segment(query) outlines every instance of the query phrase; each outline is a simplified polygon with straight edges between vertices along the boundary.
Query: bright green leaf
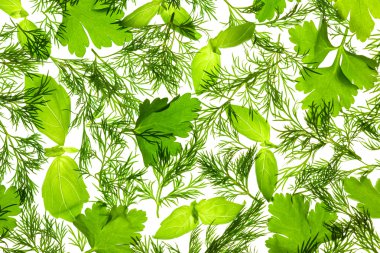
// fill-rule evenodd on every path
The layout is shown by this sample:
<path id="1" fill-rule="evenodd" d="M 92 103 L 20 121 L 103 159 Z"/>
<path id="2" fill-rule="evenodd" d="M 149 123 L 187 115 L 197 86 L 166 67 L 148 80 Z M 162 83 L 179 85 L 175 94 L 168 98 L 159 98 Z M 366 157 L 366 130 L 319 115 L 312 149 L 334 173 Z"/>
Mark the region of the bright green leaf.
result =
<path id="1" fill-rule="evenodd" d="M 215 38 L 211 40 L 211 43 L 214 47 L 219 48 L 225 48 L 234 47 L 239 45 L 251 39 L 255 31 L 255 24 L 251 23 L 246 23 L 244 24 L 235 26 L 231 26 L 225 30 L 220 32 Z"/>
<path id="2" fill-rule="evenodd" d="M 370 37 L 371 33 L 374 28 L 375 24 L 373 18 L 380 18 L 380 1 L 374 0 L 337 0 L 335 6 L 335 7 L 343 18 L 347 19 L 350 14 L 350 22 L 349 20 L 350 30 L 354 33 L 356 33 L 358 39 L 364 42 Z"/>
<path id="3" fill-rule="evenodd" d="M 267 201 L 271 200 L 276 187 L 278 170 L 277 163 L 276 159 L 274 155 L 269 149 L 263 148 L 258 153 L 255 160 L 255 167 L 256 175 L 258 186 L 261 192 Z"/>
<path id="4" fill-rule="evenodd" d="M 21 4 L 21 0 L 1 0 L 0 3 L 0 9 L 7 13 L 9 15 L 14 18 L 20 18 L 28 16 L 28 12 L 26 12 L 23 8 Z"/>
<path id="5" fill-rule="evenodd" d="M 201 34 L 196 31 L 194 23 L 189 13 L 183 8 L 182 7 L 178 8 L 172 5 L 168 7 L 162 6 L 160 9 L 160 14 L 164 22 L 173 26 L 176 31 L 185 36 L 189 38 L 194 40 L 198 40 L 201 38 Z"/>
<path id="6" fill-rule="evenodd" d="M 43 95 L 41 99 L 44 104 L 36 105 L 37 108 L 35 125 L 39 131 L 47 136 L 59 145 L 64 145 L 65 139 L 68 133 L 71 115 L 71 105 L 70 98 L 65 90 L 61 85 L 57 84 L 55 80 L 49 76 L 47 76 L 40 74 L 34 74 L 32 75 L 25 76 L 25 91 L 34 94 L 38 94 L 40 90 L 47 90 L 51 92 L 47 95 Z"/>
<path id="7" fill-rule="evenodd" d="M 356 86 L 360 89 L 369 89 L 373 87 L 375 82 L 376 82 L 378 73 L 376 69 L 379 65 L 373 60 L 361 55 L 356 55 L 349 52 L 345 50 L 342 55 L 342 59 L 341 68 L 345 76 Z"/>
<path id="8" fill-rule="evenodd" d="M 73 223 L 86 237 L 91 247 L 91 252 L 102 253 L 133 253 L 129 245 L 141 237 L 140 233 L 144 228 L 144 224 L 147 219 L 145 212 L 133 209 L 129 211 L 126 207 L 122 206 L 112 208 L 111 211 L 108 211 L 106 205 L 100 202 L 96 202 L 91 208 L 86 209 L 85 214 L 81 214 L 77 216 Z"/>
<path id="9" fill-rule="evenodd" d="M 297 79 L 298 82 L 296 86 L 297 90 L 306 92 L 305 94 L 309 93 L 309 95 L 304 99 L 302 108 L 306 109 L 313 105 L 322 107 L 329 103 L 333 103 L 333 110 L 332 115 L 337 117 L 342 107 L 349 108 L 354 101 L 354 98 L 357 94 L 357 87 L 351 83 L 343 73 L 340 67 L 336 65 L 329 67 L 316 69 L 312 71 L 307 69 L 301 71 L 302 76 Z"/>
<path id="10" fill-rule="evenodd" d="M 200 101 L 195 98 L 191 98 L 191 95 L 188 93 L 181 96 L 177 96 L 169 104 L 167 99 L 156 99 L 151 103 L 146 99 L 143 104 L 140 105 L 140 115 L 136 123 L 136 127 L 134 131 L 137 139 L 138 145 L 143 156 L 144 162 L 146 166 L 151 165 L 156 163 L 158 159 L 158 153 L 160 149 L 166 150 L 171 155 L 177 154 L 181 149 L 180 143 L 176 142 L 175 143 L 176 137 L 188 138 L 188 132 L 192 130 L 192 125 L 191 121 L 198 117 L 198 112 L 200 109 Z"/>
<path id="11" fill-rule="evenodd" d="M 6 190 L 5 186 L 0 185 L 0 233 L 1 235 L 5 234 L 9 231 L 13 230 L 16 226 L 16 219 L 12 217 L 17 215 L 21 212 L 20 205 L 20 198 L 16 188 L 15 187 L 11 187 Z"/>
<path id="12" fill-rule="evenodd" d="M 273 202 L 269 207 L 269 211 L 272 215 L 268 223 L 268 229 L 275 234 L 266 241 L 266 245 L 269 249 L 269 253 L 285 253 L 283 252 L 294 253 L 299 252 L 299 249 L 305 244 L 314 239 L 314 244 L 321 244 L 327 239 L 331 239 L 331 232 L 324 225 L 330 223 L 337 219 L 337 214 L 327 212 L 323 205 L 324 204 L 317 203 L 314 210 L 309 211 L 310 206 L 309 202 L 305 200 L 304 196 L 300 195 L 295 195 L 293 196 L 289 194 L 284 195 L 280 194 L 275 194 Z"/>
<path id="13" fill-rule="evenodd" d="M 115 23 L 124 16 L 123 12 L 112 13 L 108 13 L 106 7 L 103 8 L 95 7 L 96 0 L 80 0 L 76 5 L 67 4 L 67 9 L 63 17 L 63 21 L 58 30 L 58 37 L 62 45 L 66 46 L 67 44 L 70 53 L 74 53 L 79 57 L 85 56 L 86 49 L 89 45 L 89 40 L 86 34 L 88 34 L 96 48 L 107 47 L 111 47 L 113 42 L 117 45 L 123 45 L 124 42 L 131 39 L 132 35 L 124 30 L 120 29 L 120 26 Z"/>
<path id="14" fill-rule="evenodd" d="M 244 206 L 245 205 L 237 204 L 227 200 L 223 197 L 216 197 L 211 199 L 206 200 L 202 200 L 195 205 L 199 217 L 203 224 L 208 225 L 215 225 L 229 223 L 234 219 Z"/>
<path id="15" fill-rule="evenodd" d="M 261 22 L 265 21 L 266 20 L 270 20 L 273 18 L 274 18 L 276 12 L 280 14 L 285 10 L 286 4 L 285 0 L 260 0 L 260 3 L 262 7 L 260 9 L 256 14 L 256 18 Z"/>
<path id="16" fill-rule="evenodd" d="M 202 87 L 207 87 L 210 83 L 214 82 L 219 74 L 220 70 L 221 60 L 219 52 L 215 52 L 215 48 L 212 47 L 210 42 L 208 45 L 200 49 L 196 54 L 192 62 L 192 78 L 195 91 L 198 95 L 205 89 Z"/>
<path id="17" fill-rule="evenodd" d="M 126 27 L 137 28 L 141 28 L 147 26 L 154 16 L 157 14 L 160 7 L 160 2 L 158 1 L 153 1 L 143 5 L 124 18 L 120 23 L 121 26 Z"/>
<path id="18" fill-rule="evenodd" d="M 349 194 L 349 197 L 361 203 L 357 206 L 361 209 L 369 210 L 368 211 L 371 217 L 376 218 L 380 218 L 380 178 L 377 182 L 376 187 L 374 187 L 369 179 L 365 177 L 361 177 L 360 181 L 353 177 L 344 180 L 344 187 L 345 191 Z"/>
<path id="19" fill-rule="evenodd" d="M 307 21 L 303 23 L 303 26 L 297 25 L 293 28 L 289 29 L 290 41 L 296 44 L 295 49 L 296 52 L 301 55 L 304 55 L 303 62 L 311 65 L 312 66 L 316 67 L 323 61 L 330 51 L 335 49 L 331 44 L 327 34 L 327 24 L 323 20 L 318 30 L 317 30 L 313 21 Z"/>
<path id="20" fill-rule="evenodd" d="M 48 59 L 50 55 L 51 51 L 51 44 L 50 39 L 46 33 L 42 30 L 37 27 L 34 23 L 26 19 L 25 19 L 19 23 L 17 27 L 17 33 L 18 39 L 23 48 L 34 58 L 39 59 Z"/>
<path id="21" fill-rule="evenodd" d="M 251 110 L 247 108 L 241 106 L 235 105 L 231 105 L 229 113 L 229 118 L 234 128 L 241 134 L 254 141 L 260 142 L 264 143 L 270 141 L 270 126 L 266 120 L 255 110 Z"/>
<path id="22" fill-rule="evenodd" d="M 193 208 L 189 206 L 181 206 L 173 211 L 167 218 L 162 221 L 159 229 L 155 234 L 154 238 L 159 239 L 171 239 L 179 237 L 191 231 L 196 228 L 198 223 L 198 219 L 194 217 L 193 212 Z"/>
<path id="23" fill-rule="evenodd" d="M 42 186 L 42 196 L 44 201 L 45 209 L 50 212 L 51 215 L 57 218 L 61 218 L 70 221 L 74 221 L 75 217 L 80 214 L 84 203 L 88 202 L 89 195 L 81 175 L 78 170 L 78 166 L 74 160 L 67 156 L 61 156 L 55 158 L 48 170 Z"/>

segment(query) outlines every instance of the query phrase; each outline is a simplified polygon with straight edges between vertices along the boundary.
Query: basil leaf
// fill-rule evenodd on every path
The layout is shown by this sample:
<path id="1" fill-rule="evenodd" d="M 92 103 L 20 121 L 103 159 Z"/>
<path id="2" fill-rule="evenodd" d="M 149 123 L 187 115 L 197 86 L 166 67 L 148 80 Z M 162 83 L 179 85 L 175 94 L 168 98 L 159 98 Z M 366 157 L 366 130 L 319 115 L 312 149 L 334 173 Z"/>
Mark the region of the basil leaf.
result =
<path id="1" fill-rule="evenodd" d="M 237 131 L 245 136 L 250 139 L 257 142 L 269 142 L 270 138 L 270 126 L 266 120 L 255 110 L 251 110 L 247 108 L 240 106 L 235 105 L 231 105 L 229 112 L 229 118 L 233 126 Z"/>
<path id="2" fill-rule="evenodd" d="M 155 234 L 154 238 L 159 239 L 171 239 L 179 237 L 191 231 L 197 227 L 198 222 L 198 218 L 194 217 L 193 212 L 193 208 L 189 206 L 181 206 L 173 211 L 165 220 L 161 222 L 161 225 L 159 229 Z"/>
<path id="3" fill-rule="evenodd" d="M 187 37 L 194 40 L 198 40 L 202 37 L 201 34 L 196 31 L 192 18 L 188 12 L 183 8 L 182 7 L 178 8 L 172 5 L 168 6 L 170 7 L 164 7 L 164 6 L 160 8 L 160 14 L 163 20 L 166 24 L 170 24 L 174 26 L 174 30 Z"/>
<path id="4" fill-rule="evenodd" d="M 210 43 L 208 45 L 200 49 L 196 54 L 192 62 L 192 76 L 194 88 L 197 94 L 201 94 L 205 87 L 209 86 L 209 82 L 210 83 L 214 82 L 218 75 L 219 75 L 221 62 L 220 52 L 215 52 L 215 50 Z"/>
<path id="5" fill-rule="evenodd" d="M 41 98 L 44 103 L 36 105 L 32 105 L 37 107 L 34 123 L 39 131 L 44 134 L 59 145 L 64 145 L 65 139 L 67 135 L 70 123 L 71 111 L 71 105 L 70 98 L 64 88 L 58 84 L 56 82 L 52 77 L 39 74 L 34 74 L 29 76 L 25 76 L 25 92 L 31 94 L 29 95 L 38 97 L 38 93 L 42 90 L 47 90 L 51 92 L 47 95 L 43 95 Z M 27 105 L 28 101 L 26 101 Z"/>
<path id="6" fill-rule="evenodd" d="M 261 192 L 267 201 L 271 200 L 276 187 L 277 182 L 278 168 L 276 159 L 273 153 L 269 149 L 263 148 L 258 153 L 255 160 L 255 167 L 256 175 L 258 186 Z"/>
<path id="7" fill-rule="evenodd" d="M 255 31 L 255 24 L 251 23 L 246 23 L 244 24 L 235 26 L 231 26 L 225 30 L 221 32 L 214 39 L 210 40 L 214 47 L 221 48 L 225 48 L 234 47 L 239 45 L 251 39 Z"/>
<path id="8" fill-rule="evenodd" d="M 153 17 L 157 14 L 160 7 L 160 1 L 153 1 L 143 5 L 124 18 L 120 23 L 120 25 L 124 27 L 141 28 L 147 26 Z"/>
<path id="9" fill-rule="evenodd" d="M 244 205 L 234 203 L 227 200 L 223 197 L 217 197 L 207 200 L 203 200 L 196 204 L 195 207 L 197 211 L 199 217 L 203 224 L 208 225 L 215 225 L 228 223 L 232 221 L 236 217 L 243 207 Z"/>
<path id="10" fill-rule="evenodd" d="M 0 9 L 7 13 L 9 15 L 14 18 L 20 18 L 28 16 L 28 12 L 26 12 L 23 8 L 21 4 L 21 0 L 3 0 L 1 1 L 0 2 Z"/>
<path id="11" fill-rule="evenodd" d="M 26 19 L 25 19 L 19 23 L 17 27 L 18 32 L 17 33 L 18 39 L 22 47 L 34 58 L 39 59 L 43 59 L 45 60 L 49 58 L 51 51 L 51 44 L 49 36 L 42 30 L 37 27 L 34 23 Z"/>
<path id="12" fill-rule="evenodd" d="M 61 156 L 54 159 L 54 160 L 49 168 L 42 186 L 42 195 L 45 207 L 46 210 L 50 212 L 51 215 L 57 218 L 61 218 L 71 222 L 74 221 L 75 217 L 80 214 L 84 203 L 88 202 L 89 195 L 81 175 L 78 170 L 78 166 L 74 160 L 67 156 Z"/>

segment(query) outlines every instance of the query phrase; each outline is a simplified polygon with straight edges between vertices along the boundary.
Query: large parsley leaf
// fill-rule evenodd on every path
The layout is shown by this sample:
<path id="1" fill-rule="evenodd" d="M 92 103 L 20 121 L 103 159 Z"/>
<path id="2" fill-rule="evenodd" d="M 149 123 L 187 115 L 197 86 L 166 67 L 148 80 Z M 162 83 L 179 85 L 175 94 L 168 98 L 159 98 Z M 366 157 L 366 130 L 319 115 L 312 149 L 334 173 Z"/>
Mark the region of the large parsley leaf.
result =
<path id="1" fill-rule="evenodd" d="M 12 218 L 12 216 L 14 216 L 18 215 L 21 211 L 19 207 L 20 203 L 20 199 L 16 189 L 15 187 L 11 187 L 8 189 L 1 185 L 0 188 L 0 235 L 6 233 L 6 232 L 11 230 L 16 227 L 16 219 Z"/>
<path id="2" fill-rule="evenodd" d="M 364 41 L 370 36 L 375 24 L 372 18 L 380 18 L 380 1 L 374 0 L 337 0 L 335 6 L 343 18 L 347 19 L 348 15 L 350 15 L 350 30 L 354 33 L 356 33 L 358 40 Z"/>
<path id="3" fill-rule="evenodd" d="M 377 73 L 376 69 L 378 65 L 375 61 L 364 56 L 351 53 L 344 48 L 344 43 L 337 48 L 337 54 L 332 66 L 324 68 L 317 68 L 326 57 L 329 52 L 336 49 L 330 42 L 327 33 L 327 24 L 323 20 L 318 31 L 312 21 L 303 23 L 303 27 L 298 25 L 294 28 L 289 30 L 290 40 L 296 44 L 295 49 L 297 52 L 304 55 L 303 61 L 314 68 L 306 68 L 300 72 L 302 76 L 297 79 L 298 83 L 295 87 L 299 90 L 309 94 L 303 101 L 303 109 L 309 108 L 311 105 L 323 107 L 326 104 L 332 104 L 333 108 L 332 115 L 337 116 L 342 107 L 349 108 L 354 101 L 358 89 L 369 89 L 373 87 L 376 80 Z"/>
<path id="4" fill-rule="evenodd" d="M 136 123 L 135 133 L 140 150 L 143 156 L 144 162 L 146 166 L 154 164 L 158 158 L 158 154 L 160 150 L 165 150 L 171 155 L 177 154 L 181 149 L 181 145 L 177 142 L 175 142 L 176 136 L 184 138 L 188 136 L 188 132 L 192 130 L 192 125 L 191 121 L 197 118 L 200 107 L 200 101 L 195 98 L 191 98 L 191 95 L 188 93 L 181 96 L 175 97 L 169 104 L 167 99 L 156 99 L 150 103 L 147 99 L 140 106 L 140 115 Z"/>
<path id="5" fill-rule="evenodd" d="M 108 13 L 106 8 L 101 8 L 100 4 L 95 4 L 97 0 L 82 0 L 74 5 L 68 5 L 62 23 L 59 28 L 58 32 L 59 36 L 58 37 L 62 45 L 68 45 L 70 53 L 75 53 L 78 57 L 82 57 L 86 53 L 86 49 L 89 45 L 89 41 L 86 32 L 86 30 L 94 45 L 98 48 L 112 46 L 112 42 L 118 45 L 122 45 L 127 40 L 131 40 L 131 34 L 121 29 L 114 23 L 123 17 L 123 12 L 113 13 Z"/>
<path id="6" fill-rule="evenodd" d="M 357 206 L 361 209 L 364 209 L 369 211 L 371 217 L 376 218 L 380 218 L 380 178 L 374 187 L 369 179 L 364 177 L 361 178 L 360 181 L 353 177 L 344 180 L 344 187 L 345 191 L 349 194 L 349 197 L 361 203 Z"/>
<path id="7" fill-rule="evenodd" d="M 303 109 L 306 109 L 313 105 L 324 106 L 324 104 L 333 103 L 333 110 L 332 114 L 335 116 L 338 115 L 342 107 L 349 108 L 354 101 L 354 96 L 356 96 L 358 88 L 349 81 L 343 73 L 339 65 L 335 65 L 325 68 L 320 68 L 313 71 L 306 69 L 301 72 L 302 76 L 297 79 L 298 82 L 296 86 L 297 90 L 303 91 L 310 94 L 303 100 Z"/>
<path id="8" fill-rule="evenodd" d="M 268 248 L 270 253 L 282 253 L 286 252 L 291 253 L 297 253 L 301 246 L 313 240 L 315 245 L 317 246 L 322 243 L 327 239 L 331 237 L 331 232 L 324 226 L 327 224 L 337 219 L 337 215 L 334 213 L 330 213 L 325 210 L 323 204 L 317 203 L 315 209 L 310 211 L 310 203 L 304 199 L 304 196 L 300 195 L 291 195 L 275 194 L 273 202 L 269 207 L 269 211 L 272 215 L 268 223 L 268 229 L 275 234 L 265 242 Z"/>
<path id="9" fill-rule="evenodd" d="M 107 210 L 106 205 L 100 202 L 96 202 L 91 209 L 86 209 L 85 214 L 78 215 L 73 223 L 86 237 L 92 249 L 90 251 L 100 253 L 122 253 L 131 252 L 130 245 L 134 240 L 141 237 L 140 233 L 144 228 L 144 222 L 147 220 L 145 212 L 133 209 L 129 211 L 124 206 L 114 207 L 111 211 Z"/>
<path id="10" fill-rule="evenodd" d="M 324 60 L 327 55 L 331 50 L 335 49 L 331 44 L 328 38 L 327 31 L 327 24 L 323 21 L 318 31 L 313 21 L 304 22 L 303 26 L 297 25 L 293 28 L 289 30 L 290 37 L 290 41 L 296 44 L 295 49 L 296 52 L 304 56 L 303 58 L 303 62 L 311 65 L 312 66 L 317 67 Z"/>

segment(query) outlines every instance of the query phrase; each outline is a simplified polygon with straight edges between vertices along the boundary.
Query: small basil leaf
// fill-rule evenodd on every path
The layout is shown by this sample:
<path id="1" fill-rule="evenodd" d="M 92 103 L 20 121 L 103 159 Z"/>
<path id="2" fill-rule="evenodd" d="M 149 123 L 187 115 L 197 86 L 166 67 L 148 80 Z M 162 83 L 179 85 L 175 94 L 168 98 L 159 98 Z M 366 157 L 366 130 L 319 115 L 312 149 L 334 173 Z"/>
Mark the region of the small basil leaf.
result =
<path id="1" fill-rule="evenodd" d="M 165 220 L 161 222 L 161 225 L 159 229 L 155 234 L 154 238 L 159 239 L 171 239 L 179 237 L 193 230 L 197 227 L 198 221 L 193 214 L 193 208 L 189 206 L 181 206 L 173 211 Z"/>
<path id="2" fill-rule="evenodd" d="M 255 24 L 251 23 L 246 23 L 244 24 L 235 26 L 231 26 L 225 30 L 219 33 L 218 36 L 211 40 L 211 44 L 212 43 L 214 47 L 221 48 L 225 48 L 234 47 L 239 45 L 251 39 L 255 31 Z"/>
<path id="3" fill-rule="evenodd" d="M 258 186 L 261 192 L 267 201 L 271 200 L 275 190 L 277 182 L 278 168 L 276 159 L 273 153 L 269 149 L 263 148 L 258 153 L 255 160 L 255 167 L 256 175 Z"/>
<path id="4" fill-rule="evenodd" d="M 216 80 L 219 74 L 221 62 L 220 53 L 215 51 L 210 42 L 208 45 L 200 49 L 196 54 L 192 62 L 192 76 L 194 88 L 197 94 L 201 94 L 205 87 L 210 86 L 208 85 Z"/>
<path id="5" fill-rule="evenodd" d="M 120 23 L 121 26 L 126 27 L 137 28 L 141 28 L 147 26 L 154 16 L 157 14 L 160 7 L 160 2 L 158 1 L 154 1 L 143 5 L 124 18 Z"/>
<path id="6" fill-rule="evenodd" d="M 78 166 L 72 158 L 65 156 L 61 156 L 54 159 L 54 160 L 49 168 L 42 186 L 42 195 L 45 207 L 46 210 L 50 212 L 51 215 L 57 218 L 61 218 L 71 222 L 74 221 L 75 217 L 80 214 L 84 203 L 88 202 L 89 195 L 81 175 L 78 170 Z"/>
<path id="7" fill-rule="evenodd" d="M 67 135 L 70 123 L 71 113 L 71 105 L 70 98 L 64 88 L 58 84 L 56 82 L 52 77 L 39 74 L 34 74 L 29 76 L 25 76 L 25 92 L 31 97 L 39 98 L 42 104 L 36 105 L 37 109 L 34 123 L 39 131 L 44 134 L 59 145 L 63 146 Z M 47 95 L 43 93 L 44 90 L 51 91 Z M 26 102 L 28 105 L 28 100 Z"/>
<path id="8" fill-rule="evenodd" d="M 7 13 L 9 15 L 14 18 L 20 18 L 28 16 L 28 14 L 23 8 L 21 4 L 21 0 L 4 0 L 0 1 L 0 9 Z"/>
<path id="9" fill-rule="evenodd" d="M 203 200 L 196 204 L 195 207 L 197 211 L 199 217 L 203 224 L 208 225 L 215 225 L 228 223 L 232 221 L 238 214 L 240 212 L 244 205 L 235 203 L 227 200 L 223 197 L 217 197 L 207 200 Z"/>
<path id="10" fill-rule="evenodd" d="M 237 131 L 245 136 L 250 139 L 257 142 L 269 142 L 270 136 L 270 126 L 266 120 L 255 110 L 251 110 L 247 108 L 240 106 L 235 105 L 231 105 L 229 113 L 229 118 L 233 126 Z"/>
<path id="11" fill-rule="evenodd" d="M 196 31 L 194 23 L 189 13 L 183 8 L 182 7 L 178 8 L 172 5 L 168 6 L 170 7 L 161 7 L 160 10 L 160 14 L 163 20 L 166 24 L 171 24 L 173 25 L 175 30 L 181 34 L 189 38 L 194 40 L 198 40 L 202 37 L 201 34 Z"/>
<path id="12" fill-rule="evenodd" d="M 34 23 L 26 19 L 25 19 L 19 23 L 17 27 L 17 33 L 18 39 L 22 47 L 34 58 L 39 59 L 43 59 L 45 60 L 49 58 L 51 51 L 51 44 L 49 36 L 42 30 L 37 27 Z"/>

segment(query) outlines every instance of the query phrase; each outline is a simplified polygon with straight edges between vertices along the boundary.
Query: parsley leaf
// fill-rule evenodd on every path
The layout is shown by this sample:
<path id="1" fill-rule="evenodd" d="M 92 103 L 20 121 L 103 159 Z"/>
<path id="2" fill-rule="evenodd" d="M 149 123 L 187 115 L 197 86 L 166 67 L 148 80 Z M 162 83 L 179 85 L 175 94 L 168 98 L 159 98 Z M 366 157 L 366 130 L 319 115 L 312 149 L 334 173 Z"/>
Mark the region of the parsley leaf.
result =
<path id="1" fill-rule="evenodd" d="M 304 199 L 303 195 L 275 194 L 273 202 L 269 207 L 269 211 L 272 215 L 268 223 L 268 228 L 270 232 L 277 233 L 267 240 L 266 243 L 270 253 L 280 253 L 287 252 L 291 253 L 296 252 L 301 249 L 301 246 L 313 240 L 316 246 L 322 243 L 327 238 L 331 238 L 331 232 L 323 225 L 336 220 L 338 216 L 334 213 L 330 213 L 325 210 L 323 204 L 316 204 L 315 210 L 309 211 L 310 203 Z"/>
<path id="2" fill-rule="evenodd" d="M 19 207 L 20 203 L 20 198 L 15 187 L 10 187 L 10 188 L 6 190 L 5 186 L 0 185 L 0 234 L 3 234 L 11 230 L 16 227 L 16 219 L 12 218 L 12 216 L 14 216 L 18 215 L 21 211 Z"/>
<path id="3" fill-rule="evenodd" d="M 297 90 L 303 91 L 306 93 L 310 93 L 303 101 L 303 109 L 306 109 L 314 105 L 322 106 L 332 101 L 334 107 L 331 115 L 337 116 L 339 113 L 342 107 L 349 108 L 354 101 L 354 98 L 357 94 L 357 87 L 351 83 L 343 73 L 339 65 L 335 65 L 330 67 L 316 69 L 315 71 L 308 69 L 301 70 L 302 77 L 297 79 L 298 82 L 296 86 Z M 327 89 L 330 92 L 326 92 Z"/>
<path id="4" fill-rule="evenodd" d="M 176 136 L 184 138 L 188 136 L 188 132 L 191 131 L 193 126 L 191 121 L 198 117 L 198 112 L 200 109 L 200 101 L 195 98 L 191 98 L 191 95 L 188 93 L 181 96 L 177 96 L 169 104 L 167 99 L 155 99 L 151 104 L 149 100 L 145 100 L 140 106 L 140 115 L 136 123 L 135 133 L 140 150 L 143 156 L 144 162 L 146 166 L 154 164 L 158 159 L 158 154 L 160 150 L 165 150 L 171 155 L 176 155 L 181 149 L 181 144 L 175 141 Z"/>
<path id="5" fill-rule="evenodd" d="M 313 21 L 305 22 L 304 21 L 303 26 L 297 25 L 293 28 L 289 29 L 290 41 L 296 44 L 295 49 L 296 52 L 304 56 L 303 58 L 303 62 L 311 65 L 312 66 L 317 67 L 324 60 L 327 55 L 331 50 L 335 49 L 330 42 L 328 38 L 327 31 L 327 25 L 325 21 L 322 22 L 320 27 L 318 31 Z"/>
<path id="6" fill-rule="evenodd" d="M 68 45 L 70 53 L 74 53 L 79 57 L 85 56 L 86 51 L 86 47 L 90 46 L 86 31 L 90 37 L 94 45 L 98 48 L 112 46 L 112 42 L 118 45 L 123 45 L 124 42 L 132 38 L 131 34 L 121 29 L 114 23 L 123 17 L 123 12 L 114 13 L 110 14 L 105 7 L 103 9 L 96 5 L 97 0 L 81 0 L 75 5 L 67 5 L 67 9 L 63 17 L 62 23 L 59 27 L 58 32 L 59 36 L 58 37 L 61 44 L 65 46 Z"/>
<path id="7" fill-rule="evenodd" d="M 368 0 L 337 0 L 335 6 L 338 11 L 343 18 L 347 19 L 350 14 L 350 30 L 354 33 L 356 33 L 358 39 L 364 42 L 368 38 L 370 37 L 371 33 L 374 28 L 375 22 L 374 24 L 373 18 L 380 18 L 380 1 Z"/>
<path id="8" fill-rule="evenodd" d="M 147 220 L 145 212 L 133 209 L 129 211 L 123 206 L 115 207 L 108 211 L 104 203 L 98 202 L 90 208 L 86 209 L 85 214 L 78 215 L 73 223 L 86 237 L 92 249 L 88 252 L 107 253 L 111 252 L 116 253 L 121 253 L 132 252 L 130 245 L 134 240 L 141 237 L 140 233 L 144 228 L 144 224 Z"/>
<path id="9" fill-rule="evenodd" d="M 357 206 L 362 209 L 364 208 L 369 211 L 371 217 L 376 218 L 380 218 L 380 205 L 379 207 L 380 199 L 380 178 L 374 187 L 369 179 L 365 177 L 361 177 L 360 181 L 353 177 L 344 180 L 344 187 L 345 191 L 349 194 L 349 197 L 361 203 Z"/>

